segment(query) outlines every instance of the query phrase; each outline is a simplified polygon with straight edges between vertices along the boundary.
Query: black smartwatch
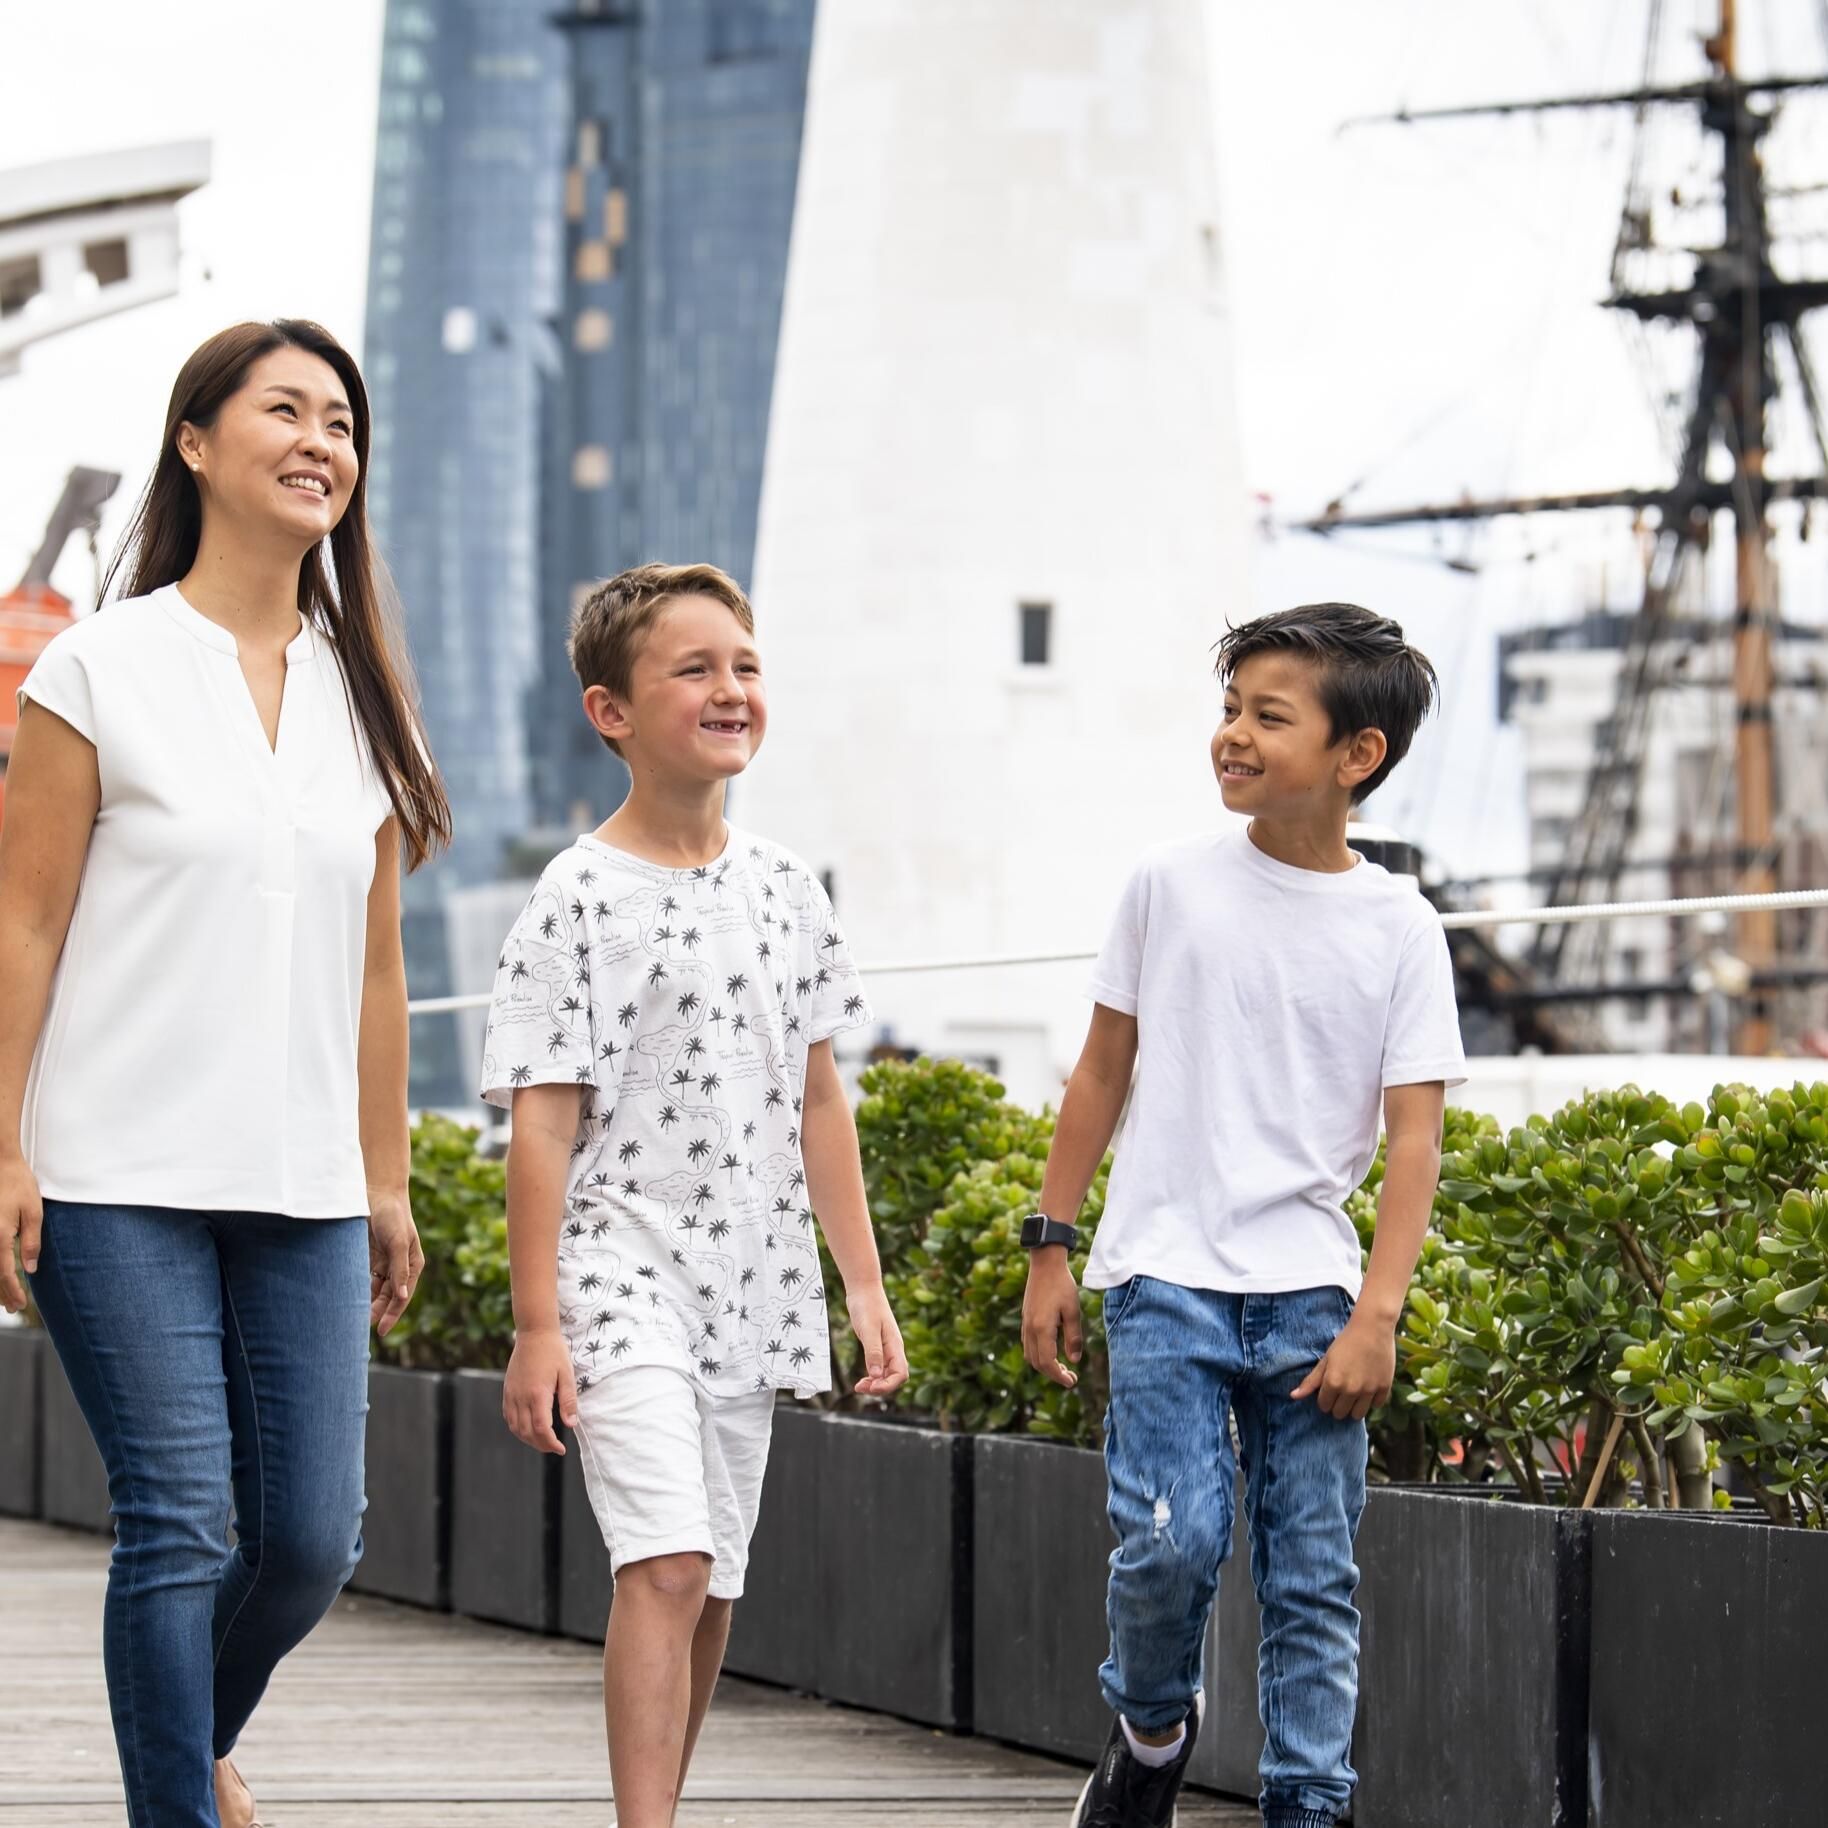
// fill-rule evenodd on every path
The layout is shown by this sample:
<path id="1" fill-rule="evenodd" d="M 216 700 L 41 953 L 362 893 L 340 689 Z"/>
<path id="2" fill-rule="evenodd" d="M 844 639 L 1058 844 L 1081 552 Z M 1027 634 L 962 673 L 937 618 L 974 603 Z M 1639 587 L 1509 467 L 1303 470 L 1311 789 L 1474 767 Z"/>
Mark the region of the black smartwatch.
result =
<path id="1" fill-rule="evenodd" d="M 1020 1242 L 1024 1250 L 1056 1245 L 1064 1246 L 1070 1253 L 1078 1244 L 1078 1232 L 1074 1225 L 1056 1220 L 1037 1212 L 1023 1218 L 1020 1231 Z"/>

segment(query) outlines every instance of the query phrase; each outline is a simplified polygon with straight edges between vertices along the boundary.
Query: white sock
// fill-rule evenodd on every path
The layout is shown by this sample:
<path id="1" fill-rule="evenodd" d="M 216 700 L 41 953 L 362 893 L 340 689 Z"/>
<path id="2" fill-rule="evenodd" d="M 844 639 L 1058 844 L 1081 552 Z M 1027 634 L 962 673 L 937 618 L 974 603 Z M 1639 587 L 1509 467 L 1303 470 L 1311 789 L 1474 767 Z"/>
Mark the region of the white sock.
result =
<path id="1" fill-rule="evenodd" d="M 1123 1732 L 1133 1757 L 1146 1768 L 1160 1768 L 1172 1763 L 1180 1754 L 1186 1738 L 1186 1730 L 1184 1721 L 1172 1742 L 1162 1745 L 1153 1745 L 1140 1741 L 1128 1720 L 1120 1716 Z"/>

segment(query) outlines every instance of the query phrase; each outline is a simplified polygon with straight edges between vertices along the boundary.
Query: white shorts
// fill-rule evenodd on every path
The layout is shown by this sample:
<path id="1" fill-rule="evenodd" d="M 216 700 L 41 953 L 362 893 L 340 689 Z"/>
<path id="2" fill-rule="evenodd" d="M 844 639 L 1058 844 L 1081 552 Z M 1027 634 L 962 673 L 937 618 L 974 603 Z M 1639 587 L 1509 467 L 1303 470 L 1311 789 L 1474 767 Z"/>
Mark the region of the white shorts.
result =
<path id="1" fill-rule="evenodd" d="M 637 1365 L 608 1372 L 579 1395 L 575 1440 L 581 1451 L 588 1495 L 611 1556 L 612 1574 L 628 1563 L 679 1553 L 703 1553 L 714 1561 L 709 1594 L 722 1600 L 741 1597 L 771 1437 L 774 1391 L 727 1397 L 711 1396 L 686 1374 L 664 1365 Z"/>

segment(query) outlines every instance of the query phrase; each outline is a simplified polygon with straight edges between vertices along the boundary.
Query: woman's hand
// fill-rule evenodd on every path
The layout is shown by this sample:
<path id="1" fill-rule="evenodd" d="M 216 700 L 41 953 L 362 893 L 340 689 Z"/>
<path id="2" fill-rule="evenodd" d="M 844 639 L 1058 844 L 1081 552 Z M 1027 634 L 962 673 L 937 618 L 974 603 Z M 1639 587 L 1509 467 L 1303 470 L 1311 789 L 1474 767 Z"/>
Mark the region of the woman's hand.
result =
<path id="1" fill-rule="evenodd" d="M 35 1178 L 22 1157 L 15 1156 L 0 1163 L 0 1304 L 8 1313 L 20 1313 L 28 1303 L 28 1295 L 15 1263 L 15 1239 L 19 1259 L 26 1274 L 34 1273 L 38 1266 L 42 1221 L 42 1205 Z"/>
<path id="2" fill-rule="evenodd" d="M 846 1303 L 852 1328 L 862 1352 L 866 1375 L 854 1385 L 857 1394 L 888 1398 L 906 1382 L 909 1372 L 902 1337 L 881 1284 L 877 1283 L 866 1287 L 846 1290 Z"/>
<path id="3" fill-rule="evenodd" d="M 411 1213 L 409 1199 L 404 1191 L 382 1194 L 371 1191 L 369 1225 L 371 1272 L 371 1322 L 381 1337 L 385 1337 L 407 1307 L 424 1267 L 422 1248 Z"/>
<path id="4" fill-rule="evenodd" d="M 555 1406 L 565 1427 L 577 1427 L 577 1395 L 569 1345 L 558 1328 L 518 1331 L 504 1385 L 503 1416 L 516 1438 L 542 1452 L 564 1456 L 565 1450 L 552 1425 Z"/>

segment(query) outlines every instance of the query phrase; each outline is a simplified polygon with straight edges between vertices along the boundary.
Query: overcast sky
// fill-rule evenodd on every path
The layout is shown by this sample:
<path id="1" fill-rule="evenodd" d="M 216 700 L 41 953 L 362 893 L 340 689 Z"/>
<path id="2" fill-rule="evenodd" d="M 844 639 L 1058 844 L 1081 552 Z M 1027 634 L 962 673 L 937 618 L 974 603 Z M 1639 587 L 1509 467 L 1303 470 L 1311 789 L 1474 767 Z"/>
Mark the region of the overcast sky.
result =
<path id="1" fill-rule="evenodd" d="M 1629 111 L 1341 131 L 1342 121 L 1392 110 L 1635 85 L 1642 65 L 1647 0 L 1379 0 L 1207 0 L 1245 482 L 1266 520 L 1294 519 L 1353 487 L 1352 505 L 1661 482 L 1669 469 L 1655 404 L 1681 369 L 1680 345 L 1645 361 L 1597 300 L 1604 292 L 1634 140 Z M 184 295 L 27 351 L 23 374 L 0 382 L 0 575 L 20 572 L 72 463 L 120 469 L 126 479 L 103 531 L 110 545 L 150 461 L 172 376 L 185 355 L 214 329 L 245 316 L 312 315 L 360 349 L 381 16 L 381 0 L 330 0 L 311 8 L 238 0 L 150 8 L 140 0 L 70 0 L 9 12 L 0 166 L 193 135 L 214 142 L 214 179 L 183 208 Z M 1514 867 L 1523 856 L 1519 751 L 1492 716 L 1495 634 L 1526 621 L 1565 618 L 1604 592 L 1620 605 L 1633 600 L 1636 549 L 1628 526 L 1608 517 L 1511 522 L 1474 536 L 1379 535 L 1326 544 L 1292 532 L 1260 538 L 1244 610 L 1345 595 L 1399 617 L 1442 668 L 1447 707 L 1375 808 L 1457 871 Z M 1744 0 L 1743 67 L 1800 71 L 1828 66 L 1821 7 L 1798 0 Z M 1707 175 L 1692 125 L 1670 119 L 1645 147 L 1662 203 L 1659 231 L 1705 240 L 1707 215 L 1670 206 L 1671 191 L 1701 193 Z M 1777 181 L 1793 186 L 1828 181 L 1828 100 L 1792 103 L 1770 147 Z M 1700 72 L 1694 29 L 1714 14 L 1713 0 L 1666 0 L 1661 78 L 1686 81 Z M 1786 612 L 1819 621 L 1828 605 L 1820 566 L 1791 551 L 1784 578 Z M 1816 236 L 1789 263 L 1828 273 L 1828 211 L 1806 196 L 1783 207 Z M 89 592 L 86 559 L 72 551 L 57 582 L 79 600 Z M 1476 576 L 1447 570 L 1440 555 L 1474 563 Z"/>

